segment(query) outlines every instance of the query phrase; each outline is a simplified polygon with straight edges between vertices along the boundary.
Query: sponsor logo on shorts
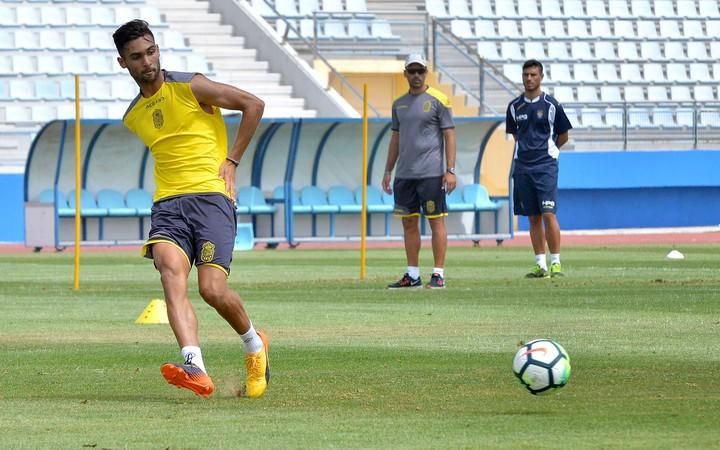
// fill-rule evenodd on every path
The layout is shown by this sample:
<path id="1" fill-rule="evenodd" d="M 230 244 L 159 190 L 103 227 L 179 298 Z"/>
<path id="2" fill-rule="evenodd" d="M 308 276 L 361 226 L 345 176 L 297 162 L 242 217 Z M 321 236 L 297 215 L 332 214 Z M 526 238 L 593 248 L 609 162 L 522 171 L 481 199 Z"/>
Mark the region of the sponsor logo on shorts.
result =
<path id="1" fill-rule="evenodd" d="M 555 206 L 555 202 L 551 200 L 546 200 L 542 201 L 542 208 L 545 209 L 553 209 Z"/>
<path id="2" fill-rule="evenodd" d="M 433 200 L 430 200 L 426 202 L 426 212 L 430 214 L 434 212 L 435 212 L 436 206 Z"/>
<path id="3" fill-rule="evenodd" d="M 215 244 L 208 241 L 203 244 L 201 254 L 201 260 L 206 263 L 210 262 L 214 259 L 215 249 Z"/>

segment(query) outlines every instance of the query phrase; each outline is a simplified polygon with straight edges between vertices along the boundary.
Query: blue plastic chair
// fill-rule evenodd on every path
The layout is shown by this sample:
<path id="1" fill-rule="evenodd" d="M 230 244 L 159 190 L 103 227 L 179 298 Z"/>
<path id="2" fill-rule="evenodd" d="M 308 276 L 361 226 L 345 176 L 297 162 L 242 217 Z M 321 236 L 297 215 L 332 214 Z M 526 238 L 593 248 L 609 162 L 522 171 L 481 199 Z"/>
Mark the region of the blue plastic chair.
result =
<path id="1" fill-rule="evenodd" d="M 334 186 L 329 188 L 328 193 L 328 203 L 338 207 L 340 213 L 360 213 L 362 210 L 362 206 L 357 202 L 353 193 L 350 189 L 344 186 Z"/>
<path id="2" fill-rule="evenodd" d="M 108 209 L 98 207 L 96 200 L 92 193 L 85 189 L 82 189 L 80 195 L 80 213 L 82 217 L 82 230 L 83 240 L 87 240 L 87 226 L 86 219 L 91 218 L 98 218 L 98 239 L 103 241 L 104 235 L 104 225 L 103 218 L 108 216 Z M 68 215 L 74 216 L 76 207 L 75 189 L 68 192 L 68 209 L 73 213 Z"/>
<path id="3" fill-rule="evenodd" d="M 315 236 L 317 235 L 316 223 L 318 214 L 325 214 L 329 215 L 329 233 L 330 237 L 334 237 L 335 233 L 334 225 L 335 213 L 339 213 L 339 207 L 336 205 L 330 205 L 324 191 L 316 186 L 307 186 L 302 188 L 300 194 L 300 202 L 303 207 L 309 207 L 312 215 L 312 235 Z"/>
<path id="4" fill-rule="evenodd" d="M 253 225 L 250 223 L 237 223 L 237 229 L 233 251 L 243 251 L 252 250 L 254 246 L 254 236 Z"/>
<path id="5" fill-rule="evenodd" d="M 151 215 L 151 210 L 153 202 L 151 194 L 143 189 L 135 188 L 127 192 L 125 203 L 128 208 L 134 208 L 136 211 L 136 215 L 143 217 L 147 217 Z"/>
<path id="6" fill-rule="evenodd" d="M 367 187 L 367 202 L 368 222 L 368 234 L 372 235 L 372 213 L 382 213 L 385 217 L 385 236 L 390 236 L 390 215 L 393 211 L 394 207 L 394 199 L 392 195 L 386 194 L 375 186 L 369 185 Z M 362 204 L 362 186 L 356 189 L 355 194 L 356 200 L 358 204 Z M 389 198 L 389 203 L 385 201 Z"/>
<path id="7" fill-rule="evenodd" d="M 464 201 L 473 205 L 476 210 L 496 210 L 500 208 L 499 204 L 491 200 L 485 187 L 479 184 L 471 184 L 465 186 L 463 189 L 463 195 Z"/>
<path id="8" fill-rule="evenodd" d="M 51 189 L 47 189 L 42 191 L 39 195 L 38 201 L 42 203 L 54 203 L 59 208 L 67 208 L 67 201 L 62 192 Z"/>
<path id="9" fill-rule="evenodd" d="M 136 214 L 139 218 L 139 239 L 143 239 L 144 233 L 144 218 L 150 216 L 153 203 L 152 195 L 143 189 L 136 188 L 131 190 L 126 193 L 125 203 L 127 207 L 135 209 Z"/>
<path id="10" fill-rule="evenodd" d="M 464 186 L 463 190 L 463 198 L 465 202 L 472 204 L 475 212 L 474 223 L 475 221 L 475 233 L 480 233 L 480 213 L 483 211 L 490 211 L 494 212 L 495 233 L 498 231 L 498 224 L 500 204 L 491 200 L 485 187 L 479 184 L 472 184 Z"/>
<path id="11" fill-rule="evenodd" d="M 255 186 L 243 186 L 238 190 L 237 199 L 237 208 L 239 213 L 252 214 L 271 214 L 275 212 L 275 207 L 267 203 L 262 192 Z"/>
<path id="12" fill-rule="evenodd" d="M 463 196 L 463 192 L 460 188 L 455 188 L 451 193 L 447 195 L 447 200 L 448 210 L 457 212 L 468 211 L 474 211 L 475 209 L 473 204 L 464 201 Z"/>
<path id="13" fill-rule="evenodd" d="M 110 189 L 103 189 L 97 193 L 97 207 L 106 209 L 108 216 L 119 217 L 131 217 L 137 215 L 137 211 L 135 208 L 127 207 L 123 195 L 118 191 Z"/>
<path id="14" fill-rule="evenodd" d="M 368 185 L 367 188 L 367 209 L 369 213 L 389 213 L 393 211 L 394 204 L 385 203 L 384 195 L 388 195 L 380 191 L 377 187 Z M 360 187 L 355 190 L 355 196 L 357 204 L 362 204 L 362 188 Z"/>
<path id="15" fill-rule="evenodd" d="M 104 217 L 108 215 L 108 211 L 106 209 L 98 207 L 96 200 L 92 193 L 83 188 L 81 191 L 81 214 L 86 217 Z M 75 210 L 76 204 L 76 199 L 75 190 L 71 190 L 68 194 L 68 207 Z"/>

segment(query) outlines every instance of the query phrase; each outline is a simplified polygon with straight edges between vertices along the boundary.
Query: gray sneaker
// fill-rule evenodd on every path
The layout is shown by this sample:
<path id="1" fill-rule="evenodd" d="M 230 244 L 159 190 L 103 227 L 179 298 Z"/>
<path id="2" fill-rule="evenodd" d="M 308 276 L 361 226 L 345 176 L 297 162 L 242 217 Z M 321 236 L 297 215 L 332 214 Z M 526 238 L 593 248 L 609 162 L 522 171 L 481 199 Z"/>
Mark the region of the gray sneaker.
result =
<path id="1" fill-rule="evenodd" d="M 389 289 L 414 288 L 422 288 L 422 282 L 420 276 L 416 279 L 411 278 L 408 273 L 405 273 L 402 278 L 398 281 L 390 284 L 386 287 Z"/>

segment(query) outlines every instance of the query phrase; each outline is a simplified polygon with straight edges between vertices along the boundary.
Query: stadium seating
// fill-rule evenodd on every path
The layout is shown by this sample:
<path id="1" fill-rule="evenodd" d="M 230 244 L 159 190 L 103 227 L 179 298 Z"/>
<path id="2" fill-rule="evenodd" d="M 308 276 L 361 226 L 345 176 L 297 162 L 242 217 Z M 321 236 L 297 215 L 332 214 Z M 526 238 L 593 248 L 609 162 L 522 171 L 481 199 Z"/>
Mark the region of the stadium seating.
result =
<path id="1" fill-rule="evenodd" d="M 678 84 L 697 84 L 701 98 L 715 100 L 713 87 L 720 78 L 720 70 L 715 71 L 712 66 L 720 56 L 720 12 L 716 1 L 633 0 L 621 1 L 591 0 L 546 0 L 525 2 L 481 0 L 426 0 L 426 9 L 440 21 L 451 21 L 451 28 L 458 37 L 467 41 L 476 47 L 479 55 L 492 64 L 496 64 L 511 81 L 520 83 L 520 63 L 532 57 L 546 63 L 545 87 L 565 103 L 574 101 L 596 103 L 584 117 L 593 117 L 604 108 L 613 108 L 598 102 L 642 102 L 637 109 L 655 107 L 654 103 L 679 101 L 669 93 L 671 87 Z M 678 115 L 662 112 L 646 116 L 662 118 L 662 127 L 669 127 L 670 116 L 676 120 Z M 648 125 L 640 113 L 632 115 L 638 124 Z M 638 96 L 636 88 L 650 95 Z M 464 17 L 469 9 L 476 17 Z M 617 96 L 626 91 L 631 92 L 627 97 Z M 609 126 L 607 120 L 599 123 Z M 679 104 L 676 108 L 688 108 Z"/>

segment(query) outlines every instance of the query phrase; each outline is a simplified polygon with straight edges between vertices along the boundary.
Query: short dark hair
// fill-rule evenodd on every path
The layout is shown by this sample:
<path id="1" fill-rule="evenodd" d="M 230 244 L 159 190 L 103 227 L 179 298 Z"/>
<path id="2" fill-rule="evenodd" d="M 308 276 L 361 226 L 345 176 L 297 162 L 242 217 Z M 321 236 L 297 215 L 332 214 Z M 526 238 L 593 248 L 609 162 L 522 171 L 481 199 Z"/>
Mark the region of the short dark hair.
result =
<path id="1" fill-rule="evenodd" d="M 543 74 L 543 67 L 542 63 L 537 60 L 533 59 L 530 59 L 525 62 L 522 67 L 523 71 L 528 68 L 534 67 L 538 67 L 539 69 L 540 74 Z"/>
<path id="2" fill-rule="evenodd" d="M 149 34 L 154 40 L 154 36 L 146 21 L 140 19 L 136 19 L 126 23 L 118 28 L 113 34 L 113 39 L 118 52 L 122 57 L 122 51 L 127 43 L 131 41 Z"/>

